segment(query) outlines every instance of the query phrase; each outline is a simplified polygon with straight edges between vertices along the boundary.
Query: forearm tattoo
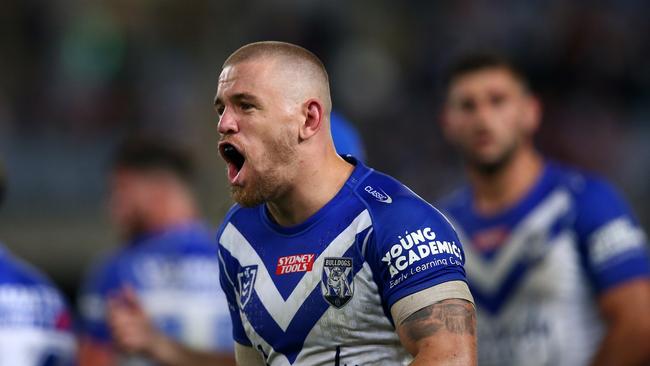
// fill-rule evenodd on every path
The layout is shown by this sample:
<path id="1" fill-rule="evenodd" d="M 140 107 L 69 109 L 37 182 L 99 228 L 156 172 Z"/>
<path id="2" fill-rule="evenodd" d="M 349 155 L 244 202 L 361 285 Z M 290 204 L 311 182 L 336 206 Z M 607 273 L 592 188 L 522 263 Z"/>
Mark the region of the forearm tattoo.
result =
<path id="1" fill-rule="evenodd" d="M 417 341 L 430 336 L 443 329 L 455 334 L 467 334 L 474 335 L 476 326 L 476 317 L 474 307 L 470 302 L 460 299 L 447 299 L 424 308 L 414 313 L 404 320 L 401 326 L 405 331 L 406 335 L 413 341 Z"/>

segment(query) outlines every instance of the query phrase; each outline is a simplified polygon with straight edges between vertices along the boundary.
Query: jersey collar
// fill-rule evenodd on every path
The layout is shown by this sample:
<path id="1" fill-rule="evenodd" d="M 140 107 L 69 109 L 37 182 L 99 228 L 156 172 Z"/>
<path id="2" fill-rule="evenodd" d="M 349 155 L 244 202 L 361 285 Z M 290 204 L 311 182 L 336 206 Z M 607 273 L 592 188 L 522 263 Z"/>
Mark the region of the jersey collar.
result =
<path id="1" fill-rule="evenodd" d="M 341 202 L 345 200 L 353 191 L 357 184 L 369 169 L 362 163 L 351 155 L 348 154 L 340 156 L 355 167 L 354 169 L 342 187 L 333 198 L 308 219 L 301 223 L 293 226 L 282 226 L 276 223 L 271 217 L 270 213 L 266 204 L 259 205 L 259 211 L 262 222 L 270 229 L 282 235 L 292 236 L 300 233 L 308 229 L 319 221 L 324 217 Z"/>

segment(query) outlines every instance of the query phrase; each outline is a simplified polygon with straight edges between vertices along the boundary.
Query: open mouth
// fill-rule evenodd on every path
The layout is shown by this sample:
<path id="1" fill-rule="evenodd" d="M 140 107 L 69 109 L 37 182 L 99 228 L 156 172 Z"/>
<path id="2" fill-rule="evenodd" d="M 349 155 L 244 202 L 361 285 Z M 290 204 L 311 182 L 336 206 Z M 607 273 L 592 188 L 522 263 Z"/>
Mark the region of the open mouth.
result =
<path id="1" fill-rule="evenodd" d="M 245 158 L 243 154 L 233 145 L 229 143 L 222 143 L 219 147 L 220 153 L 226 162 L 228 167 L 228 177 L 230 182 L 233 183 L 239 174 L 245 163 Z"/>

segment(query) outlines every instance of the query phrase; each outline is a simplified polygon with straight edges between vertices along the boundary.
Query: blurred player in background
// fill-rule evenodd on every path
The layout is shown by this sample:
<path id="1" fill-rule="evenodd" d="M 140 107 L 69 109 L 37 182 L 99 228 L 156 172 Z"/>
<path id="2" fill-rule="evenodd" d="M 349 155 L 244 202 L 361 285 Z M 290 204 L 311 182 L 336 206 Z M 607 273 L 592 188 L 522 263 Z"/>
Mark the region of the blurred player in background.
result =
<path id="1" fill-rule="evenodd" d="M 198 219 L 195 201 L 190 187 L 193 173 L 190 159 L 184 152 L 161 142 L 141 139 L 135 139 L 125 143 L 116 154 L 111 172 L 110 203 L 111 217 L 126 243 L 122 247 L 93 267 L 86 281 L 80 300 L 83 322 L 82 365 L 95 366 L 119 364 L 148 364 L 145 359 L 166 365 L 183 364 L 185 353 L 191 353 L 190 364 L 200 364 L 207 359 L 215 365 L 228 365 L 234 363 L 230 321 L 225 297 L 219 286 L 218 265 L 213 234 Z"/>
<path id="2" fill-rule="evenodd" d="M 476 54 L 460 60 L 450 71 L 442 126 L 449 141 L 459 149 L 465 161 L 469 184 L 447 200 L 443 207 L 458 231 L 467 252 L 467 275 L 479 312 L 479 361 L 481 365 L 552 365 L 556 366 L 605 365 L 650 365 L 650 263 L 648 258 L 646 237 L 626 203 L 608 183 L 597 177 L 547 160 L 533 147 L 533 136 L 540 122 L 541 109 L 523 74 L 508 62 L 497 56 Z"/>
<path id="3" fill-rule="evenodd" d="M 345 154 L 349 154 L 353 156 L 358 160 L 364 162 L 366 159 L 366 153 L 362 138 L 355 126 L 351 123 L 338 112 L 332 111 L 330 118 L 331 130 L 332 137 L 337 153 L 345 155 Z"/>
<path id="4" fill-rule="evenodd" d="M 337 155 L 330 132 L 331 103 L 327 73 L 317 56 L 300 47 L 282 42 L 258 42 L 241 47 L 226 60 L 219 78 L 215 106 L 219 118 L 220 152 L 227 164 L 227 175 L 236 204 L 226 217 L 218 234 L 222 286 L 227 296 L 232 317 L 237 359 L 239 365 L 475 365 L 475 321 L 471 295 L 465 283 L 462 248 L 454 231 L 442 215 L 399 182 L 366 166 L 352 157 Z"/>
<path id="5" fill-rule="evenodd" d="M 19 366 L 74 365 L 76 361 L 76 340 L 73 334 L 70 313 L 62 295 L 43 274 L 10 254 L 0 242 L 0 366 Z M 5 190 L 5 177 L 0 163 L 0 204 Z"/>

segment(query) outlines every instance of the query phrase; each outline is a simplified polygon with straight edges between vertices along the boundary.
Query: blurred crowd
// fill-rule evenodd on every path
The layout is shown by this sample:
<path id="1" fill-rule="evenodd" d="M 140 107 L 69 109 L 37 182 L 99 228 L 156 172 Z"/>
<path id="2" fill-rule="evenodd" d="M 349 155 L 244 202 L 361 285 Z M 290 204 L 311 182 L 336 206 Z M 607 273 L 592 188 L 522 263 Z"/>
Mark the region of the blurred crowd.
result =
<path id="1" fill-rule="evenodd" d="M 9 176 L 7 202 L 0 212 L 0 235 L 11 249 L 47 271 L 72 299 L 88 260 L 118 241 L 106 218 L 107 160 L 118 141 L 133 132 L 152 132 L 190 147 L 197 159 L 199 203 L 213 226 L 220 221 L 230 202 L 216 148 L 216 114 L 211 110 L 217 75 L 225 56 L 242 44 L 254 40 L 274 39 L 297 43 L 315 52 L 325 63 L 330 73 L 335 108 L 355 124 L 366 144 L 367 162 L 394 176 L 431 201 L 450 191 L 463 177 L 458 158 L 443 141 L 438 127 L 441 99 L 440 78 L 450 60 L 463 50 L 498 48 L 518 62 L 532 78 L 533 86 L 544 102 L 544 122 L 538 142 L 550 156 L 577 164 L 612 179 L 627 195 L 645 227 L 650 227 L 650 144 L 650 68 L 646 65 L 650 54 L 650 3 L 638 0 L 612 1 L 598 3 L 556 0 L 539 2 L 504 1 L 404 2 L 288 1 L 131 1 L 27 0 L 5 2 L 0 17 L 0 155 Z"/>

